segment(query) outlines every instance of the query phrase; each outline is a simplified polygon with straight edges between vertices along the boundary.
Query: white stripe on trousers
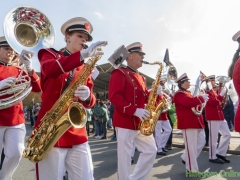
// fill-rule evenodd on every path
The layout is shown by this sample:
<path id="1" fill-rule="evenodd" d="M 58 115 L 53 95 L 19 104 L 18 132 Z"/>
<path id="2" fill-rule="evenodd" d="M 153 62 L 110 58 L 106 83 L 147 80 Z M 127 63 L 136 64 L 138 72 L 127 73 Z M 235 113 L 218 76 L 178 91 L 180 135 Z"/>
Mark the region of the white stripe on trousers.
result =
<path id="1" fill-rule="evenodd" d="M 185 147 L 185 151 L 182 155 L 181 158 L 186 162 L 185 167 L 186 165 L 186 170 L 193 171 L 199 171 L 197 162 L 197 158 L 200 154 L 205 144 L 205 134 L 204 129 L 186 129 L 182 131 L 184 139 Z"/>
<path id="2" fill-rule="evenodd" d="M 139 130 L 133 130 L 116 127 L 117 140 L 118 146 L 117 148 L 118 152 L 118 176 L 119 180 L 146 180 L 148 175 L 150 172 L 153 166 L 154 161 L 156 157 L 156 152 L 157 150 L 155 142 L 153 135 L 147 136 L 142 135 Z M 140 152 L 141 152 L 139 156 L 138 160 L 133 173 L 134 174 L 130 175 L 131 159 L 132 152 L 134 145 L 135 145 Z"/>
<path id="3" fill-rule="evenodd" d="M 77 145 L 75 145 L 71 148 L 63 148 L 53 147 L 44 159 L 37 163 L 36 171 L 38 170 L 38 172 L 36 172 L 36 178 L 38 180 L 62 180 L 66 170 L 68 171 L 68 179 L 71 180 L 94 180 L 93 175 L 93 168 L 92 159 L 88 142 L 85 143 Z"/>
<path id="4" fill-rule="evenodd" d="M 158 120 L 155 128 L 155 138 L 157 146 L 157 152 L 162 152 L 162 148 L 164 148 L 167 142 L 172 131 L 172 130 L 169 120 L 164 121 L 162 120 Z M 163 133 L 162 130 L 162 129 L 164 129 Z"/>
<path id="5" fill-rule="evenodd" d="M 24 148 L 24 141 L 26 133 L 26 131 L 25 124 L 18 124 L 20 125 L 12 126 L 0 126 L 0 153 L 1 153 L 4 146 L 4 150 L 5 158 L 3 162 L 2 168 L 0 171 L 0 180 L 11 180 L 13 174 L 17 168 L 18 165 L 22 157 L 22 155 Z"/>
<path id="6" fill-rule="evenodd" d="M 229 128 L 227 124 L 226 120 L 222 121 L 218 121 L 212 120 L 214 121 L 208 121 L 209 131 L 209 159 L 217 159 L 216 154 L 218 154 L 222 156 L 226 156 L 226 154 L 229 144 L 231 136 Z M 217 147 L 218 131 L 222 135 L 220 141 L 218 148 Z"/>

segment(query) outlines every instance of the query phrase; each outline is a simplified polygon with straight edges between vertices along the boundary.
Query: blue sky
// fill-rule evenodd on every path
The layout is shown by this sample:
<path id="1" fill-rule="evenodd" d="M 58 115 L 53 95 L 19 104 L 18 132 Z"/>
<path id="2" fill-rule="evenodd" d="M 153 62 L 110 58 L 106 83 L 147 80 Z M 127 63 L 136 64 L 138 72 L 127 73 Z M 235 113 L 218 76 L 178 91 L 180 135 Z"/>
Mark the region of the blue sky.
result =
<path id="1" fill-rule="evenodd" d="M 64 38 L 60 31 L 61 25 L 70 18 L 77 17 L 85 17 L 93 24 L 93 42 L 101 40 L 108 40 L 108 45 L 103 49 L 105 54 L 99 62 L 99 64 L 106 63 L 108 58 L 120 45 L 124 44 L 125 46 L 138 41 L 143 44 L 143 51 L 146 52 L 145 60 L 151 62 L 158 61 L 162 61 L 166 48 L 169 48 L 170 54 L 170 59 L 177 69 L 179 76 L 185 72 L 189 75 L 193 83 L 196 80 L 200 70 L 207 75 L 227 75 L 228 68 L 238 44 L 232 41 L 232 37 L 240 28 L 240 0 L 145 0 L 47 0 L 10 0 L 1 2 L 0 15 L 0 29 L 2 29 L 3 23 L 4 18 L 8 11 L 14 7 L 26 5 L 34 7 L 43 12 L 50 20 L 55 27 L 56 38 L 54 48 L 59 49 L 65 46 Z M 158 67 L 154 66 L 143 65 L 140 71 L 152 77 L 155 77 Z M 34 60 L 34 68 L 38 70 L 39 66 L 37 60 Z M 3 31 L 1 30 L 0 35 L 3 35 Z"/>

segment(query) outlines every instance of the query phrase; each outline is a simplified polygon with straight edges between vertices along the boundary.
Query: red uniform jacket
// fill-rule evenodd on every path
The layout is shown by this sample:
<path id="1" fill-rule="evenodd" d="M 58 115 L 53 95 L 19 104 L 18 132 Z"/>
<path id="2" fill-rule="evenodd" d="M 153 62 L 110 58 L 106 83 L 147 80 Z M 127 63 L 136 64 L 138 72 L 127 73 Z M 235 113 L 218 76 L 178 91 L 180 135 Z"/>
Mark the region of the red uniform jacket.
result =
<path id="1" fill-rule="evenodd" d="M 168 111 L 161 113 L 158 119 L 159 120 L 165 121 L 168 120 L 168 116 L 167 115 Z M 158 104 L 163 98 L 163 97 L 167 98 L 166 95 L 162 94 L 164 95 L 158 96 L 157 101 Z"/>
<path id="2" fill-rule="evenodd" d="M 204 100 L 201 96 L 193 97 L 191 93 L 188 91 L 178 90 L 174 95 L 174 101 L 176 109 L 177 118 L 178 122 L 178 129 L 191 129 L 189 128 L 197 129 L 201 129 L 205 127 L 204 124 L 204 122 L 202 116 L 203 115 L 197 116 L 193 113 L 191 108 L 200 105 L 204 102 Z"/>
<path id="3" fill-rule="evenodd" d="M 127 129 L 138 130 L 138 126 L 140 122 L 140 120 L 138 117 L 134 116 L 134 114 L 137 108 L 144 108 L 144 104 L 147 103 L 148 97 L 149 92 L 148 91 L 145 84 L 145 78 L 141 75 L 135 72 L 129 68 L 121 68 L 113 71 L 110 79 L 109 86 L 109 98 L 111 102 L 115 106 L 114 113 L 114 118 L 113 124 L 114 126 Z"/>
<path id="4" fill-rule="evenodd" d="M 83 61 L 80 62 L 80 52 L 74 53 L 68 56 L 64 56 L 62 52 L 55 51 L 54 49 L 41 49 L 38 54 L 38 56 L 41 66 L 41 75 L 42 97 L 42 105 L 38 115 L 38 118 L 35 124 L 35 129 L 40 122 L 42 118 L 52 107 L 59 98 L 65 85 L 70 71 L 76 68 L 74 75 L 74 78 L 78 72 L 82 69 L 83 65 Z M 70 147 L 73 145 L 81 144 L 87 142 L 86 128 L 76 128 L 72 127 L 62 135 L 55 145 L 55 147 Z M 79 101 L 83 104 L 83 106 L 87 108 L 91 108 L 95 103 L 95 97 L 92 91 L 93 87 L 93 83 L 90 76 L 89 76 L 86 82 L 86 86 L 88 86 L 90 90 L 90 103 L 83 102 Z"/>
<path id="5" fill-rule="evenodd" d="M 8 108 L 0 110 L 0 126 L 14 126 L 16 125 L 25 123 L 23 107 L 22 101 Z M 0 65 L 0 81 L 12 76 L 17 78 L 21 70 L 19 67 L 13 66 L 8 66 Z M 40 81 L 38 76 L 33 70 L 33 74 L 34 75 L 30 76 L 31 80 L 32 91 L 35 92 L 41 92 L 41 90 Z M 1 97 L 3 98 L 5 98 L 5 97 Z M 25 75 L 27 74 L 22 74 Z"/>
<path id="6" fill-rule="evenodd" d="M 219 95 L 218 96 L 214 90 L 206 90 L 206 92 L 209 96 L 208 95 L 209 99 L 205 107 L 205 113 L 206 119 L 207 121 L 216 120 L 224 120 L 224 116 L 222 111 L 222 107 L 220 105 L 223 100 L 223 97 Z"/>
<path id="7" fill-rule="evenodd" d="M 233 76 L 233 81 L 235 89 L 238 95 L 239 99 L 238 104 L 239 102 L 238 106 L 235 116 L 235 121 L 234 123 L 235 131 L 240 132 L 240 61 L 239 58 L 234 67 Z"/>

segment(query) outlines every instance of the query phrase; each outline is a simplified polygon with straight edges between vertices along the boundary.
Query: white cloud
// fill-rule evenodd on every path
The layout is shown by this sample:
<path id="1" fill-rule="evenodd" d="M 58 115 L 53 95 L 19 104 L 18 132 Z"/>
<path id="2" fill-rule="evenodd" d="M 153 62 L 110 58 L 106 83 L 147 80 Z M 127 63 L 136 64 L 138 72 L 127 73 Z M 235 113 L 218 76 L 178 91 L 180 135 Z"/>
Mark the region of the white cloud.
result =
<path id="1" fill-rule="evenodd" d="M 180 30 L 184 33 L 187 33 L 191 30 L 188 28 L 183 28 Z"/>
<path id="2" fill-rule="evenodd" d="M 165 20 L 165 19 L 166 18 L 162 17 L 155 20 L 157 22 L 161 22 Z"/>
<path id="3" fill-rule="evenodd" d="M 104 19 L 104 16 L 99 12 L 94 12 L 95 15 L 100 19 Z"/>

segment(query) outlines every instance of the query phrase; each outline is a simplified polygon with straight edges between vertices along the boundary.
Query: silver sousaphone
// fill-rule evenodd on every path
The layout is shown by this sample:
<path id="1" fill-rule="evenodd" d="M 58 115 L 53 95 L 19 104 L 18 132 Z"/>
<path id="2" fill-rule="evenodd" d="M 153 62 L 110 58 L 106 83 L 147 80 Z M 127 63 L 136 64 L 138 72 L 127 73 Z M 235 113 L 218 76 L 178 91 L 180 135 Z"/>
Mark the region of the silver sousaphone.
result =
<path id="1" fill-rule="evenodd" d="M 13 50 L 19 54 L 21 53 L 23 49 L 34 53 L 33 57 L 36 58 L 39 50 L 43 48 L 48 48 L 53 46 L 55 40 L 55 36 L 54 29 L 51 22 L 49 20 L 43 13 L 36 9 L 31 7 L 23 6 L 19 6 L 21 7 L 16 7 L 10 10 L 5 17 L 3 25 L 3 29 L 5 37 L 8 43 L 13 49 Z M 25 73 L 24 67 L 21 67 L 21 70 L 19 74 L 15 83 L 11 87 L 6 89 L 0 90 L 0 109 L 4 109 L 12 106 L 17 103 L 21 101 L 30 93 L 32 88 L 30 84 L 31 80 L 26 71 Z"/>
<path id="2" fill-rule="evenodd" d="M 18 53 L 20 54 L 23 49 L 34 52 L 34 57 L 36 57 L 39 50 L 43 48 L 48 48 L 53 46 L 55 40 L 55 36 L 54 29 L 51 22 L 49 20 L 43 13 L 36 9 L 31 7 L 24 7 L 16 7 L 9 11 L 5 17 L 3 27 L 4 33 L 9 45 Z"/>

